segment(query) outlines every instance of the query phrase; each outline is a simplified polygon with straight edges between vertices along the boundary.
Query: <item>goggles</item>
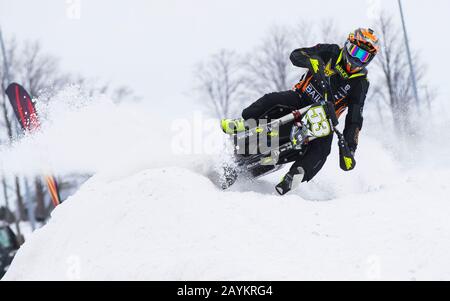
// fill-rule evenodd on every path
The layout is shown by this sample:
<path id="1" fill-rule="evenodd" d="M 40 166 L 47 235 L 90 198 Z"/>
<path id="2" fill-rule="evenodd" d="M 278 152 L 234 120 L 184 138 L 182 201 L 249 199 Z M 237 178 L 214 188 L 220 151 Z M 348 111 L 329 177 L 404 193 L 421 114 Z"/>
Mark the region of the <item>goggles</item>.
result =
<path id="1" fill-rule="evenodd" d="M 369 62 L 372 56 L 369 52 L 361 48 L 356 45 L 351 43 L 347 43 L 347 45 L 346 45 L 348 53 L 353 57 L 359 59 L 362 63 L 366 63 Z"/>

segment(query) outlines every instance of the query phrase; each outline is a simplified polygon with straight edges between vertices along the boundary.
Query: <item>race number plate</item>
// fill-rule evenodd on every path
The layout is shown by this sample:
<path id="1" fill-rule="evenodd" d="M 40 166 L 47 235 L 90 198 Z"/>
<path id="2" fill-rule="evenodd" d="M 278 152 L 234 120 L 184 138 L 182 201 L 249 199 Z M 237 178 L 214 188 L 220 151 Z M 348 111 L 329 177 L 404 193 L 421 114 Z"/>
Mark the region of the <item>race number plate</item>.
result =
<path id="1" fill-rule="evenodd" d="M 331 134 L 331 127 L 326 115 L 324 108 L 321 106 L 316 106 L 318 107 L 313 107 L 307 111 L 306 116 L 309 125 L 309 129 L 311 133 L 314 137 L 320 138 L 325 137 Z"/>

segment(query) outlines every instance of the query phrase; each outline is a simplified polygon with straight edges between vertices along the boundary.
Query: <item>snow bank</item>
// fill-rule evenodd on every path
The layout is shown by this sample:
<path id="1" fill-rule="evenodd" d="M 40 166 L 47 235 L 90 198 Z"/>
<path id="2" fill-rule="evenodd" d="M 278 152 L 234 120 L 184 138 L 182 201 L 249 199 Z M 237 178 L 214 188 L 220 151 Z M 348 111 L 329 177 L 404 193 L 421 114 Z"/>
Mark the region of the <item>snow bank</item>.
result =
<path id="1" fill-rule="evenodd" d="M 386 136 L 377 124 L 365 124 L 373 135 L 362 134 L 357 156 L 357 169 L 349 174 L 339 170 L 336 144 L 323 170 L 312 182 L 302 185 L 299 190 L 283 198 L 274 194 L 274 187 L 284 171 L 256 181 L 241 181 L 224 193 L 207 178 L 217 163 L 217 156 L 188 143 L 202 136 L 187 120 L 169 121 L 140 104 L 115 104 L 103 98 L 84 103 L 85 98 L 77 98 L 77 91 L 66 90 L 59 94 L 60 101 L 43 110 L 45 118 L 42 131 L 18 141 L 11 147 L 0 149 L 0 163 L 2 172 L 40 174 L 46 169 L 60 173 L 89 172 L 96 174 L 73 196 L 55 210 L 49 223 L 31 236 L 20 250 L 4 279 L 9 280 L 342 280 L 450 280 L 450 217 L 449 189 L 450 168 L 449 147 L 448 118 L 423 128 L 426 138 L 397 153 L 387 149 L 396 147 L 392 140 L 380 141 L 374 138 Z M 213 135 L 209 144 L 220 148 L 223 142 Z"/>
<path id="2" fill-rule="evenodd" d="M 440 174 L 440 178 L 430 180 L 424 174 L 398 180 L 395 186 L 375 189 L 335 199 L 331 202 L 308 202 L 296 195 L 280 198 L 270 192 L 258 193 L 251 191 L 252 184 L 247 185 L 247 191 L 220 192 L 206 177 L 189 170 L 175 167 L 148 170 L 117 180 L 95 177 L 88 181 L 78 193 L 54 211 L 50 223 L 35 233 L 20 250 L 4 280 L 13 280 L 249 280 L 350 279 L 450 279 L 450 225 L 447 221 L 450 211 L 448 200 L 449 188 L 445 180 L 449 175 L 448 171 Z"/>

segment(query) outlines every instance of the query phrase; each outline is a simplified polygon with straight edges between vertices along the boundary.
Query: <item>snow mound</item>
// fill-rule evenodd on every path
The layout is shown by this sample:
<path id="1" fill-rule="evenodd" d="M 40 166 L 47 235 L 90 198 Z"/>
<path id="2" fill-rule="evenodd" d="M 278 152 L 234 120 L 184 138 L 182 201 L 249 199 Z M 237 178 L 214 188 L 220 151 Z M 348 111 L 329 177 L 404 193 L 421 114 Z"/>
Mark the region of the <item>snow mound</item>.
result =
<path id="1" fill-rule="evenodd" d="M 250 191 L 221 191 L 205 176 L 184 168 L 172 167 L 146 170 L 120 179 L 97 175 L 92 178 L 72 197 L 55 210 L 49 224 L 34 233 L 20 250 L 4 279 L 9 280 L 238 280 L 367 279 L 450 279 L 450 225 L 447 221 L 450 211 L 448 201 L 449 187 L 446 183 L 449 173 L 443 170 L 439 177 L 434 179 L 433 198 L 429 198 L 427 175 L 417 175 L 398 181 L 397 185 L 335 199 L 331 202 L 309 202 L 294 194 L 284 198 L 276 196 L 271 192 L 261 193 Z"/>
<path id="2" fill-rule="evenodd" d="M 197 115 L 168 119 L 141 104 L 115 104 L 106 98 L 87 99 L 76 90 L 63 90 L 48 107 L 40 110 L 43 122 L 41 131 L 0 148 L 0 170 L 5 174 L 39 175 L 46 171 L 60 174 L 81 173 L 95 174 L 78 192 L 55 209 L 48 224 L 33 234 L 19 251 L 4 279 L 9 280 L 365 280 L 450 280 L 450 224 L 447 219 L 450 214 L 450 167 L 448 131 L 440 131 L 450 126 L 448 118 L 421 126 L 414 143 L 401 143 L 377 122 L 367 125 L 368 132 L 359 144 L 356 170 L 346 173 L 338 169 L 338 153 L 335 142 L 326 164 L 314 180 L 284 198 L 275 195 L 274 187 L 286 169 L 255 181 L 240 181 L 228 191 L 219 190 L 210 180 L 210 176 L 222 159 L 224 137 L 217 128 L 217 120 L 207 122 Z M 405 149 L 394 151 L 400 145 Z"/>

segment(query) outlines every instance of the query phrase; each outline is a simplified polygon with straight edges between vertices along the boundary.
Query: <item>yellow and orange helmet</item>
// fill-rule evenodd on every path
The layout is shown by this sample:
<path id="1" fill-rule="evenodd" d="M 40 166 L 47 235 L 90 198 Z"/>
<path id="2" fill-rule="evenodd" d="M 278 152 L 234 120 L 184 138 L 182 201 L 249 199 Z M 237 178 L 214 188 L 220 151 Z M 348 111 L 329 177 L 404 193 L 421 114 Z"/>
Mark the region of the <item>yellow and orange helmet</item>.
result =
<path id="1" fill-rule="evenodd" d="M 353 32 L 349 34 L 349 35 L 344 47 L 344 59 L 346 71 L 350 73 L 358 72 L 367 66 L 373 59 L 379 51 L 379 40 L 374 33 L 372 29 L 359 28 Z"/>

